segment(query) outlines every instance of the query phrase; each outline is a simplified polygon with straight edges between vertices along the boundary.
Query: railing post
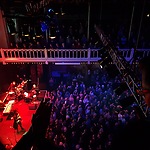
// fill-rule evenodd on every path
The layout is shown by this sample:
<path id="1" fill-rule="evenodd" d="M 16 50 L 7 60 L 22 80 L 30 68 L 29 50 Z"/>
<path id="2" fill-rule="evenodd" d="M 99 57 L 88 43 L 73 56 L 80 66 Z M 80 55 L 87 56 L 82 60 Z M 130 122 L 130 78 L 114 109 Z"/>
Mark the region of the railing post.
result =
<path id="1" fill-rule="evenodd" d="M 45 60 L 45 64 L 48 64 L 47 59 L 48 58 L 47 49 L 45 47 L 44 51 L 45 57 L 46 62 Z"/>
<path id="2" fill-rule="evenodd" d="M 4 65 L 6 65 L 4 52 L 2 48 L 1 49 L 1 53 L 3 64 Z"/>
<path id="3" fill-rule="evenodd" d="M 92 49 L 88 48 L 88 64 L 90 64 L 90 56 L 91 50 Z"/>

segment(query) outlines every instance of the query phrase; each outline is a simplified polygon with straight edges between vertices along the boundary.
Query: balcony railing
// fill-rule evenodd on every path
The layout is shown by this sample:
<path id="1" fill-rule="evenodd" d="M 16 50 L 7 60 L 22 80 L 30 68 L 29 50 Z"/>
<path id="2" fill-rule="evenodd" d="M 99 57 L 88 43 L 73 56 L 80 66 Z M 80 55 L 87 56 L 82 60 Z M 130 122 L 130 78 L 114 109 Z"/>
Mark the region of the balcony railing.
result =
<path id="1" fill-rule="evenodd" d="M 58 63 L 85 63 L 90 64 L 99 60 L 103 49 L 0 49 L 0 62 L 4 63 L 2 64 L 13 63 L 43 63 L 48 64 L 49 62 Z M 123 56 L 128 61 L 133 58 L 134 50 L 132 49 L 119 49 L 119 50 Z M 147 56 L 150 55 L 150 49 L 138 49 L 137 51 L 140 53 L 141 57 Z"/>

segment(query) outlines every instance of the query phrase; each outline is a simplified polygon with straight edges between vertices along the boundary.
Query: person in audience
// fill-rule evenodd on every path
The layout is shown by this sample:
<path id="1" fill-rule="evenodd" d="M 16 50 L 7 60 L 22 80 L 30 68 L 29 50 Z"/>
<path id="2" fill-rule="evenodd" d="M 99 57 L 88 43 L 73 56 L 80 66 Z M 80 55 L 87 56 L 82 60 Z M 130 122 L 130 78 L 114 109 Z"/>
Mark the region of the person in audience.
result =
<path id="1" fill-rule="evenodd" d="M 36 44 L 35 48 L 40 49 L 42 49 L 42 47 L 39 41 L 37 41 Z"/>

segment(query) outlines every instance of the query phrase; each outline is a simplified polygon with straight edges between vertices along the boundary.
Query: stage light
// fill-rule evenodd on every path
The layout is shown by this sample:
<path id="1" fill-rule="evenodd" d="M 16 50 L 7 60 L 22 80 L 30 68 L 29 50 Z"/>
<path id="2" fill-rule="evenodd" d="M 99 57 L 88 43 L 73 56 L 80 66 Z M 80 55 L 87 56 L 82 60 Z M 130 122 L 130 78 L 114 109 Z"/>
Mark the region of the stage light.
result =
<path id="1" fill-rule="evenodd" d="M 147 17 L 150 17 L 150 14 L 147 14 Z"/>
<path id="2" fill-rule="evenodd" d="M 49 8 L 47 12 L 47 17 L 49 18 L 53 18 L 54 14 L 54 10 L 50 8 Z"/>
<path id="3" fill-rule="evenodd" d="M 100 55 L 100 59 L 98 61 L 100 68 L 105 68 L 108 64 L 112 62 L 111 58 L 108 53 L 106 49 L 104 47 L 99 50 Z"/>
<path id="4" fill-rule="evenodd" d="M 48 9 L 48 12 L 55 12 L 51 9 Z"/>

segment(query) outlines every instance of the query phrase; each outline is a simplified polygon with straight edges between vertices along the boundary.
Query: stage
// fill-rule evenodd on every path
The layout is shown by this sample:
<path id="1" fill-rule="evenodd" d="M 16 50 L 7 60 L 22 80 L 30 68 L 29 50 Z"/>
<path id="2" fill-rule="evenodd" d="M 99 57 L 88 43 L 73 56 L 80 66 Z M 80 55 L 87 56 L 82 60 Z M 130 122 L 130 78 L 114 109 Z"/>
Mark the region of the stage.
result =
<path id="1" fill-rule="evenodd" d="M 35 113 L 36 109 L 33 107 L 32 107 L 31 103 L 26 103 L 23 98 L 23 100 L 17 101 L 15 101 L 13 105 L 13 109 L 17 109 L 22 119 L 22 125 L 25 130 L 21 130 L 19 127 L 20 132 L 19 130 L 18 134 L 16 130 L 14 130 L 13 125 L 13 117 L 10 115 L 3 115 L 3 111 L 0 111 L 0 118 L 1 116 L 0 123 L 0 141 L 5 145 L 9 144 L 14 146 L 19 140 L 26 131 L 28 131 L 29 128 L 31 124 L 32 115 Z M 40 102 L 38 101 L 37 101 L 38 103 Z"/>

